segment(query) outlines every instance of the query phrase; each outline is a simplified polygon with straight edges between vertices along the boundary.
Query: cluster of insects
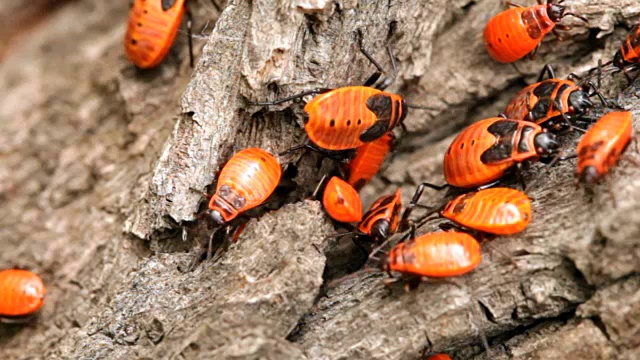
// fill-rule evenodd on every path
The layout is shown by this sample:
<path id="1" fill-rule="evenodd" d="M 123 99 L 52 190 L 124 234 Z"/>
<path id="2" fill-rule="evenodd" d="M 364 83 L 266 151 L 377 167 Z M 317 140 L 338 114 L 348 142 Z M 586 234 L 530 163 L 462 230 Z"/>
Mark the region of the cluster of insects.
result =
<path id="1" fill-rule="evenodd" d="M 403 122 L 410 108 L 430 108 L 408 103 L 402 96 L 384 91 L 394 78 L 379 80 L 384 70 L 362 45 L 362 34 L 358 32 L 360 51 L 378 70 L 361 86 L 348 86 L 335 89 L 314 89 L 276 101 L 254 102 L 251 106 L 270 106 L 316 94 L 306 105 L 304 127 L 308 141 L 276 155 L 259 148 L 247 148 L 233 155 L 219 173 L 214 194 L 209 197 L 208 210 L 201 214 L 217 226 L 235 230 L 234 241 L 245 226 L 246 220 L 241 220 L 267 201 L 279 185 L 283 176 L 283 156 L 293 151 L 308 149 L 340 162 L 337 175 L 323 179 L 314 193 L 322 192 L 321 201 L 328 215 L 348 230 L 335 236 L 353 236 L 354 241 L 378 261 L 381 271 L 401 274 L 409 288 L 416 287 L 422 277 L 440 278 L 462 275 L 477 267 L 482 257 L 479 238 L 520 233 L 528 226 L 532 216 L 531 199 L 521 190 L 495 186 L 522 163 L 538 160 L 550 164 L 569 158 L 577 157 L 576 179 L 591 184 L 600 181 L 619 160 L 633 136 L 633 115 L 627 111 L 613 111 L 603 116 L 588 130 L 581 130 L 579 124 L 590 125 L 592 119 L 587 115 L 593 104 L 591 98 L 596 95 L 607 108 L 607 103 L 594 84 L 573 75 L 565 80 L 556 78 L 552 68 L 545 65 L 537 82 L 521 90 L 499 116 L 475 122 L 460 132 L 444 155 L 443 167 L 446 184 L 441 186 L 425 183 L 418 186 L 409 205 L 403 208 L 400 190 L 380 196 L 365 213 L 358 192 L 379 172 L 396 140 L 393 130 L 398 126 L 404 128 Z M 570 15 L 587 22 L 585 17 L 565 11 L 562 1 L 527 7 L 508 2 L 512 8 L 498 14 L 489 21 L 484 32 L 484 42 L 490 56 L 498 62 L 509 63 L 535 53 L 546 34 L 569 28 L 557 22 Z M 193 67 L 190 16 L 185 0 L 135 0 L 132 5 L 125 37 L 125 53 L 138 68 L 151 68 L 161 63 L 172 45 L 183 17 L 188 16 L 190 62 Z M 23 322 L 42 307 L 46 290 L 40 276 L 25 270 L 11 269 L 0 271 L 0 320 L 4 322 Z M 636 24 L 610 62 L 603 64 L 623 72 L 629 83 L 640 66 L 640 27 Z M 463 193 L 441 207 L 434 209 L 418 203 L 425 188 L 442 189 L 447 187 L 463 189 Z M 431 218 L 411 219 L 414 208 L 423 208 L 452 222 L 445 230 L 416 236 L 414 231 Z M 557 137 L 572 130 L 585 131 L 573 155 L 561 156 Z M 403 238 L 381 258 L 374 257 L 392 236 L 400 231 L 407 231 Z M 449 359 L 445 354 L 439 354 L 431 359 Z M 377 247 L 371 252 L 362 243 Z M 394 56 L 389 52 L 395 75 Z"/>
<path id="2" fill-rule="evenodd" d="M 532 161 L 551 163 L 578 156 L 577 178 L 590 184 L 599 181 L 617 161 L 632 137 L 632 120 L 630 112 L 613 112 L 604 116 L 582 137 L 575 155 L 561 157 L 557 136 L 571 130 L 581 129 L 576 124 L 591 122 L 586 114 L 593 105 L 591 98 L 596 94 L 605 107 L 607 102 L 592 82 L 584 82 L 573 73 L 567 80 L 556 78 L 551 66 L 545 66 L 537 82 L 521 90 L 499 116 L 478 121 L 464 129 L 453 141 L 444 157 L 444 174 L 447 184 L 442 186 L 425 183 L 418 186 L 410 204 L 403 209 L 400 188 L 393 194 L 383 195 L 364 213 L 358 191 L 378 173 L 395 142 L 394 127 L 401 126 L 410 108 L 429 108 L 407 103 L 402 96 L 384 91 L 394 79 L 379 79 L 385 71 L 363 46 L 362 34 L 358 32 L 360 51 L 378 70 L 361 86 L 348 86 L 335 89 L 319 88 L 274 101 L 252 102 L 251 106 L 272 106 L 311 95 L 317 95 L 305 105 L 304 129 L 309 140 L 276 156 L 259 148 L 242 149 L 230 158 L 219 174 L 215 192 L 210 198 L 208 209 L 204 214 L 216 225 L 233 228 L 240 216 L 265 203 L 277 188 L 283 172 L 280 160 L 288 152 L 309 148 L 341 163 L 339 175 L 323 179 L 313 195 L 323 188 L 322 203 L 328 215 L 350 230 L 337 236 L 354 235 L 354 241 L 380 245 L 398 231 L 413 230 L 380 261 L 380 268 L 388 272 L 399 272 L 409 279 L 461 275 L 475 268 L 481 260 L 480 245 L 471 232 L 481 236 L 514 234 L 524 230 L 531 219 L 531 201 L 523 191 L 502 187 L 493 187 L 522 163 Z M 586 18 L 566 10 L 561 1 L 527 7 L 508 2 L 511 8 L 496 15 L 486 24 L 484 42 L 490 56 L 497 61 L 507 63 L 535 54 L 546 34 L 570 28 L 557 22 L 571 15 L 586 22 Z M 140 68 L 154 67 L 162 61 L 173 41 L 186 8 L 185 0 L 148 1 L 138 0 L 133 3 L 125 40 L 126 54 Z M 425 187 L 437 189 L 452 187 L 467 190 L 435 213 L 454 222 L 456 230 L 431 233 L 415 237 L 415 226 L 425 222 L 410 219 L 411 210 L 421 206 L 418 201 Z M 636 25 L 611 61 L 602 66 L 612 65 L 622 71 L 629 80 L 640 59 L 640 31 Z M 389 50 L 391 61 L 395 71 L 394 57 Z M 234 239 L 243 229 L 239 225 Z"/>
<path id="3" fill-rule="evenodd" d="M 358 191 L 379 172 L 396 139 L 393 130 L 401 126 L 410 108 L 429 108 L 408 103 L 402 96 L 384 91 L 393 79 L 381 79 L 384 70 L 363 46 L 362 33 L 356 32 L 361 52 L 378 70 L 362 85 L 315 89 L 274 101 L 251 102 L 250 106 L 269 107 L 315 94 L 304 106 L 304 127 L 308 140 L 277 155 L 255 148 L 242 150 L 231 157 L 220 173 L 214 195 L 210 198 L 208 216 L 219 226 L 230 225 L 237 215 L 263 204 L 275 190 L 282 175 L 280 159 L 290 152 L 305 149 L 314 151 L 341 163 L 336 175 L 325 176 L 313 194 L 320 199 L 328 215 L 348 230 L 335 236 L 351 236 L 361 248 L 370 253 L 369 258 L 378 260 L 381 271 L 401 274 L 409 288 L 416 287 L 422 277 L 445 277 L 461 275 L 473 270 L 482 261 L 480 240 L 495 235 L 511 235 L 523 231 L 532 219 L 532 202 L 522 190 L 496 186 L 509 174 L 518 172 L 520 164 L 537 161 L 551 165 L 566 159 L 578 157 L 576 179 L 586 183 L 598 182 L 620 158 L 632 137 L 632 117 L 630 112 L 614 111 L 602 117 L 587 131 L 577 125 L 590 125 L 594 120 L 587 115 L 594 105 L 592 98 L 596 95 L 605 108 L 609 106 L 595 84 L 571 74 L 567 80 L 557 78 L 551 66 L 544 67 L 537 82 L 521 90 L 498 116 L 478 121 L 463 129 L 453 141 L 444 156 L 443 164 L 445 185 L 420 184 L 407 207 L 403 207 L 400 189 L 379 197 L 365 213 Z M 570 15 L 586 20 L 581 16 L 567 12 L 559 2 L 528 7 L 515 7 L 497 15 L 486 25 L 485 42 L 489 55 L 501 62 L 512 62 L 536 51 L 546 33 L 568 28 L 555 23 Z M 613 65 L 623 71 L 628 78 L 638 64 L 640 49 L 640 34 L 636 25 L 612 61 L 601 66 Z M 452 221 L 444 231 L 415 236 L 415 230 L 431 218 L 412 219 L 411 214 L 417 206 Z M 440 208 L 432 208 L 418 203 L 425 188 L 442 189 L 450 187 L 464 192 Z M 561 156 L 559 136 L 574 130 L 585 131 L 574 155 Z M 374 257 L 391 236 L 401 231 L 407 231 L 400 241 L 381 258 Z M 395 70 L 394 58 L 389 50 Z"/>

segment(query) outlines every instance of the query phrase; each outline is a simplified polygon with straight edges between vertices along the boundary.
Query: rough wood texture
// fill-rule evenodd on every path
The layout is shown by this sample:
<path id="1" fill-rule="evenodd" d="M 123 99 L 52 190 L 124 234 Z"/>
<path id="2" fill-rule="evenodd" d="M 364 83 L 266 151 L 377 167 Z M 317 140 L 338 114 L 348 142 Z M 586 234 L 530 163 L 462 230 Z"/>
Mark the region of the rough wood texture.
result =
<path id="1" fill-rule="evenodd" d="M 26 326 L 0 326 L 0 358 L 125 358 L 416 359 L 433 352 L 449 351 L 456 358 L 532 358 L 633 359 L 639 356 L 640 236 L 640 194 L 639 169 L 624 162 L 609 179 L 618 205 L 614 208 L 605 183 L 591 194 L 573 186 L 573 164 L 570 160 L 548 170 L 534 164 L 525 174 L 534 203 L 534 220 L 522 235 L 495 239 L 485 245 L 483 262 L 476 271 L 451 283 L 424 283 L 414 293 L 385 289 L 380 272 L 360 272 L 348 278 L 335 279 L 363 261 L 348 241 L 327 241 L 333 230 L 317 201 L 303 201 L 319 178 L 316 154 L 282 159 L 297 168 L 296 187 L 282 199 L 287 205 L 251 221 L 236 244 L 225 243 L 219 257 L 187 271 L 211 233 L 204 221 L 194 221 L 203 199 L 196 191 L 211 189 L 218 170 L 235 150 L 256 145 L 276 153 L 302 141 L 301 103 L 266 108 L 248 106 L 247 101 L 282 98 L 314 87 L 333 87 L 362 83 L 374 69 L 358 50 L 353 31 L 363 29 L 365 45 L 386 69 L 391 66 L 384 45 L 390 42 L 398 59 L 398 79 L 390 89 L 406 95 L 410 102 L 439 107 L 440 111 L 412 110 L 406 121 L 409 129 L 393 161 L 363 193 L 366 206 L 378 195 L 402 187 L 405 202 L 420 181 L 442 182 L 441 158 L 455 131 L 470 122 L 498 113 L 517 90 L 531 82 L 544 63 L 553 62 L 561 77 L 572 71 L 580 73 L 612 55 L 629 25 L 640 21 L 640 9 L 635 0 L 571 1 L 568 8 L 589 17 L 589 26 L 568 18 L 572 37 L 566 41 L 546 40 L 536 61 L 519 61 L 515 67 L 491 62 L 480 41 L 484 24 L 502 5 L 492 0 L 361 2 L 350 0 L 231 1 L 220 15 L 209 1 L 191 1 L 197 34 L 208 23 L 206 33 L 196 36 L 197 67 L 189 69 L 184 30 L 163 65 L 152 71 L 138 71 L 126 62 L 121 48 L 127 13 L 126 3 L 89 0 L 66 3 L 12 46 L 0 69 L 0 267 L 23 266 L 41 273 L 49 289 L 47 302 L 36 321 Z M 603 91 L 640 119 L 640 82 L 629 88 L 619 73 L 604 80 Z M 428 192 L 424 203 L 441 204 L 444 194 Z M 482 353 L 480 333 L 488 335 L 492 354 Z M 0 17 L 15 8 L 12 0 L 0 6 Z M 564 139 L 568 152 L 578 138 L 575 134 Z M 439 219 L 419 231 L 436 229 Z"/>

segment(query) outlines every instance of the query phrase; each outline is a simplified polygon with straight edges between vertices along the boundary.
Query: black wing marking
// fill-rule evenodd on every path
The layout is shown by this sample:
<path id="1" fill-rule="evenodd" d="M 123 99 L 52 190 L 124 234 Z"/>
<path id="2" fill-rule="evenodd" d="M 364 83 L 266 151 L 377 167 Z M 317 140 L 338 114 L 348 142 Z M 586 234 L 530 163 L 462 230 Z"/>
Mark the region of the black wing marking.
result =
<path id="1" fill-rule="evenodd" d="M 389 121 L 388 119 L 386 120 L 380 120 L 376 121 L 373 125 L 365 130 L 365 131 L 361 133 L 359 139 L 363 142 L 370 142 L 375 140 L 379 138 L 385 134 L 388 131 Z"/>

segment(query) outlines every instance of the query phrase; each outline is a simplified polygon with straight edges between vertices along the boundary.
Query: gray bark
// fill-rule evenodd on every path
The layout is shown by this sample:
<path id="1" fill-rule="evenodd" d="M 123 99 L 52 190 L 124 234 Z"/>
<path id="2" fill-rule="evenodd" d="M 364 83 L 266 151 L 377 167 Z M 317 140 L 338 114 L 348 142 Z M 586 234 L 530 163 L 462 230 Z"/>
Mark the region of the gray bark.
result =
<path id="1" fill-rule="evenodd" d="M 0 267 L 24 266 L 42 275 L 48 287 L 48 300 L 38 317 L 27 326 L 0 326 L 0 357 L 10 359 L 45 358 L 78 359 L 173 358 L 418 359 L 427 354 L 446 351 L 456 359 L 546 359 L 550 358 L 631 359 L 640 356 L 640 278 L 640 195 L 639 170 L 624 160 L 608 178 L 613 194 L 602 183 L 591 193 L 573 185 L 574 162 L 568 161 L 548 170 L 536 163 L 524 173 L 534 205 L 534 218 L 527 230 L 516 236 L 496 238 L 484 246 L 480 268 L 454 282 L 427 282 L 411 293 L 384 288 L 382 273 L 365 271 L 340 279 L 363 259 L 348 241 L 327 241 L 335 231 L 317 201 L 305 200 L 319 178 L 315 153 L 296 158 L 298 188 L 286 197 L 288 204 L 251 221 L 236 243 L 225 243 L 217 257 L 189 272 L 189 266 L 205 245 L 212 231 L 196 215 L 204 206 L 198 191 L 211 190 L 218 170 L 234 151 L 253 145 L 276 153 L 302 141 L 302 106 L 297 102 L 267 108 L 248 106 L 247 101 L 282 98 L 311 88 L 360 84 L 375 70 L 358 50 L 353 31 L 363 29 L 365 45 L 385 68 L 391 67 L 384 44 L 391 43 L 398 60 L 398 78 L 389 90 L 405 95 L 409 102 L 433 106 L 441 110 L 412 110 L 406 120 L 408 130 L 388 167 L 362 193 L 366 206 L 378 195 L 402 186 L 405 205 L 420 181 L 442 182 L 441 157 L 456 132 L 468 123 L 499 113 L 518 89 L 533 81 L 544 63 L 553 63 L 560 78 L 571 72 L 581 73 L 613 55 L 629 26 L 640 20 L 640 10 L 635 0 L 572 1 L 567 6 L 589 18 L 588 26 L 569 17 L 562 22 L 573 26 L 568 41 L 558 42 L 549 35 L 535 61 L 521 60 L 513 66 L 495 63 L 487 55 L 481 38 L 484 25 L 503 5 L 492 0 L 466 1 L 231 1 L 220 15 L 208 1 L 191 1 L 197 32 L 209 23 L 206 32 L 195 37 L 197 66 L 189 69 L 184 29 L 163 65 L 151 71 L 138 71 L 125 60 L 122 43 L 127 13 L 127 2 L 72 1 L 43 16 L 38 26 L 15 37 L 0 66 L 0 225 Z M 606 75 L 602 91 L 640 119 L 640 81 L 628 88 L 622 74 Z M 0 18 L 7 19 L 21 2 L 11 0 L 0 5 Z M 430 205 L 442 203 L 444 194 L 428 193 L 423 200 Z M 564 137 L 565 151 L 571 152 L 579 135 Z M 479 334 L 488 336 L 491 354 L 483 353 Z M 420 229 L 421 233 L 436 229 L 439 219 Z M 598 104 L 593 114 L 607 112 Z M 33 2 L 35 12 L 44 2 Z"/>

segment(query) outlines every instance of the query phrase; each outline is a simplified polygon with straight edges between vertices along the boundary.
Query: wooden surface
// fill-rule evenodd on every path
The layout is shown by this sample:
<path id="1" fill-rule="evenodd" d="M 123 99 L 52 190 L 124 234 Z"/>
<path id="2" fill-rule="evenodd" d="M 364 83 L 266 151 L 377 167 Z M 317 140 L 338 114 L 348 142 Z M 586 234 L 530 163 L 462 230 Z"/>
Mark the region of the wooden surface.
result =
<path id="1" fill-rule="evenodd" d="M 630 24 L 640 22 L 640 9 L 634 0 L 571 1 L 569 8 L 588 17 L 588 27 L 568 17 L 573 37 L 562 43 L 549 36 L 536 60 L 506 66 L 491 61 L 480 39 L 485 22 L 502 7 L 494 0 L 362 2 L 350 1 L 231 1 L 221 14 L 207 1 L 193 1 L 197 66 L 189 69 L 184 26 L 164 65 L 150 71 L 138 71 L 124 58 L 122 42 L 128 8 L 126 2 L 72 1 L 48 14 L 45 22 L 14 41 L 0 66 L 0 267 L 24 266 L 40 273 L 48 286 L 48 298 L 37 320 L 26 326 L 0 326 L 0 357 L 4 359 L 51 358 L 72 359 L 119 358 L 419 359 L 434 352 L 448 352 L 456 359 L 633 359 L 640 356 L 640 217 L 640 169 L 624 161 L 609 178 L 616 208 L 604 183 L 590 193 L 573 185 L 574 161 L 566 161 L 549 170 L 536 163 L 524 173 L 535 210 L 529 228 L 520 235 L 495 239 L 485 244 L 480 268 L 454 282 L 429 282 L 410 293 L 383 287 L 383 273 L 363 271 L 343 280 L 338 277 L 362 264 L 361 256 L 348 241 L 329 241 L 326 237 L 336 231 L 316 201 L 306 200 L 320 175 L 315 154 L 287 159 L 296 170 L 295 187 L 280 200 L 284 206 L 250 222 L 236 244 L 227 244 L 218 258 L 188 269 L 212 233 L 195 215 L 205 206 L 197 191 L 211 190 L 218 170 L 235 150 L 256 145 L 276 153 L 302 141 L 302 104 L 294 103 L 268 108 L 250 106 L 246 102 L 285 97 L 313 87 L 334 87 L 362 83 L 374 69 L 358 50 L 353 31 L 363 28 L 365 45 L 386 68 L 390 66 L 384 45 L 389 41 L 398 57 L 398 78 L 390 89 L 406 96 L 410 102 L 434 106 L 442 110 L 412 110 L 405 122 L 411 133 L 404 136 L 393 160 L 376 180 L 362 191 L 366 207 L 381 193 L 389 193 L 401 185 L 405 204 L 421 181 L 443 182 L 440 159 L 455 133 L 466 124 L 498 113 L 521 87 L 533 81 L 544 63 L 554 63 L 560 78 L 573 71 L 579 73 L 612 56 Z M 640 81 L 628 88 L 621 74 L 606 78 L 602 90 L 640 120 Z M 426 204 L 440 204 L 447 195 L 428 191 L 423 198 Z M 565 151 L 570 152 L 579 135 L 564 136 Z M 480 333 L 487 335 L 492 354 L 482 352 Z M 433 231 L 441 220 L 428 223 L 420 232 Z M 592 112 L 597 115 L 607 111 L 598 105 Z"/>

